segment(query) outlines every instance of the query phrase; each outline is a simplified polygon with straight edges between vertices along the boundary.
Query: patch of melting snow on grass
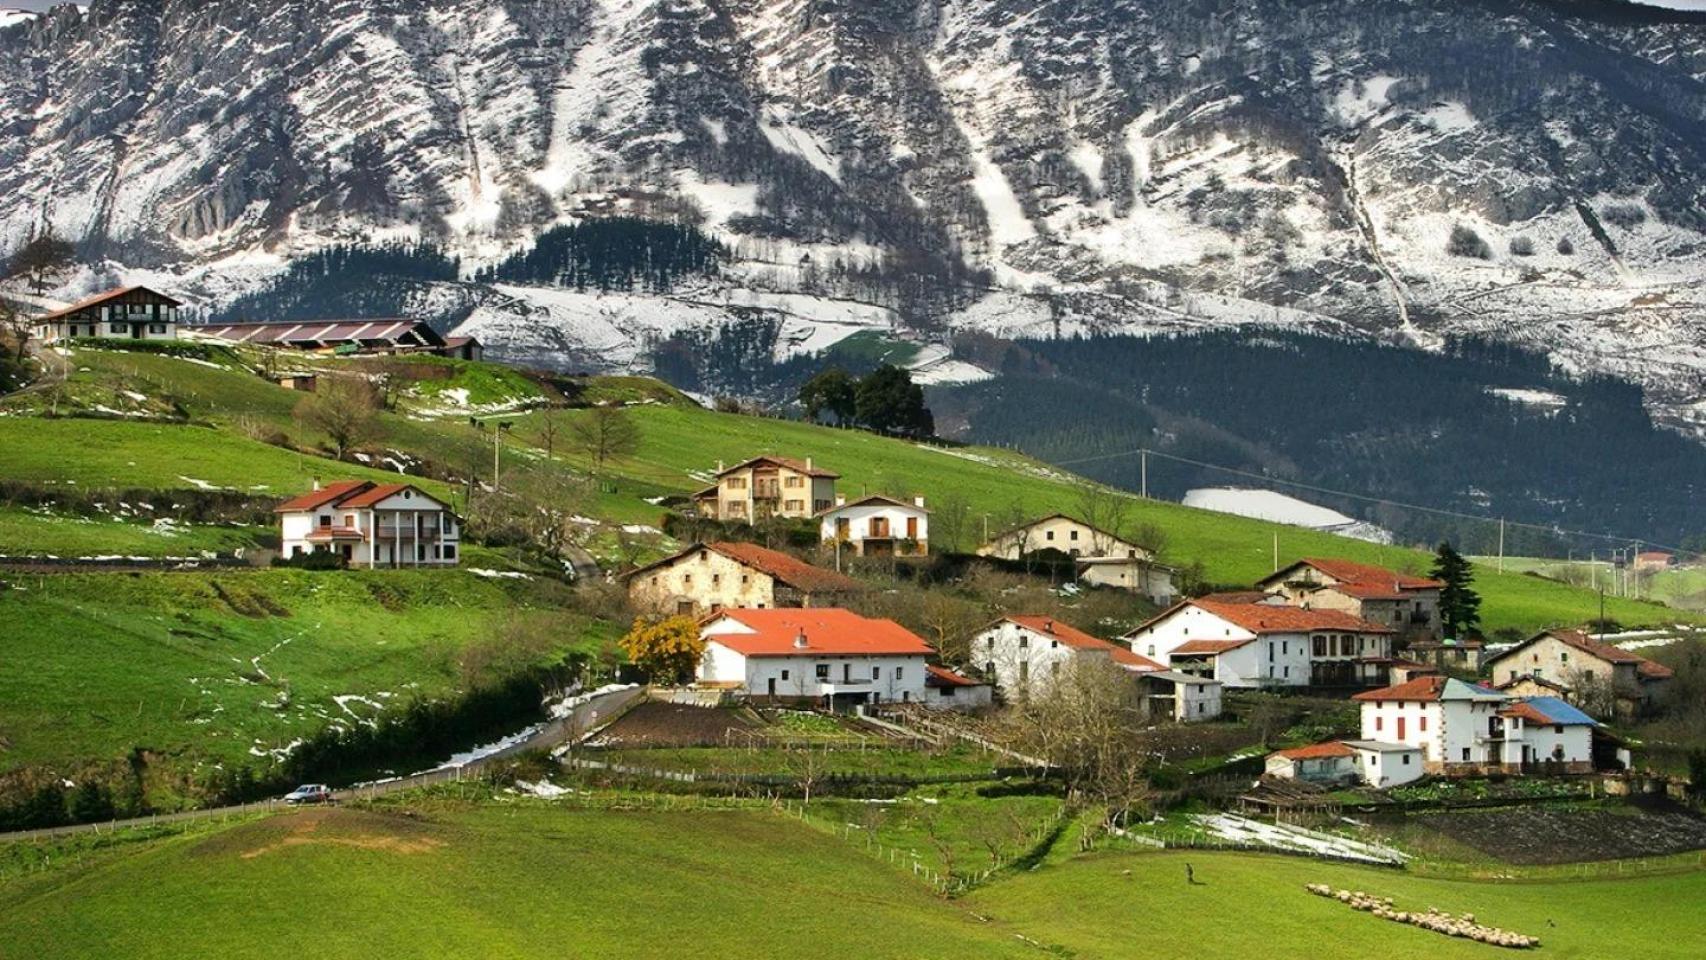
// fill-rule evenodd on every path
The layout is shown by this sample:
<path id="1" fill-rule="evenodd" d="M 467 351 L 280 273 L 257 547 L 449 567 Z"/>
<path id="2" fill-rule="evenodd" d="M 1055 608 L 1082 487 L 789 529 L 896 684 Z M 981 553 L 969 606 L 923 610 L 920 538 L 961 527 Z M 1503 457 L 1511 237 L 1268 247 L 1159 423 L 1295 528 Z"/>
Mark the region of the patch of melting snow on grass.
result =
<path id="1" fill-rule="evenodd" d="M 264 741 L 256 740 L 249 750 L 250 756 L 263 757 L 270 757 L 276 760 L 281 760 L 287 757 L 304 742 L 300 737 L 279 748 L 269 749 L 263 748 Z"/>
<path id="2" fill-rule="evenodd" d="M 661 535 L 662 531 L 654 526 L 642 524 L 627 524 L 622 527 L 623 532 L 633 534 L 656 534 Z"/>
<path id="3" fill-rule="evenodd" d="M 576 793 L 572 789 L 558 786 L 548 781 L 543 781 L 534 782 L 522 780 L 516 780 L 512 792 L 523 794 L 546 799 L 554 799 Z"/>
<path id="4" fill-rule="evenodd" d="M 207 481 L 182 475 L 178 475 L 178 479 L 195 487 L 201 490 L 208 491 L 212 491 L 224 489 Z"/>
<path id="5" fill-rule="evenodd" d="M 1373 863 L 1397 864 L 1409 859 L 1407 855 L 1395 849 L 1288 825 L 1276 825 L 1230 814 L 1194 815 L 1191 819 L 1200 827 L 1215 837 L 1233 842 Z"/>
<path id="6" fill-rule="evenodd" d="M 440 770 L 461 767 L 493 755 L 509 748 L 525 742 L 537 734 L 545 725 L 541 723 L 532 725 L 522 730 L 495 741 L 455 754 L 451 758 L 431 769 Z"/>
<path id="7" fill-rule="evenodd" d="M 479 577 L 491 579 L 502 579 L 533 580 L 531 575 L 517 571 L 503 571 L 481 568 L 470 568 L 468 572 Z"/>
<path id="8" fill-rule="evenodd" d="M 589 692 L 583 692 L 573 689 L 566 695 L 546 702 L 545 707 L 548 715 L 555 719 L 567 718 L 574 709 L 596 698 L 612 693 L 635 688 L 638 684 L 626 684 L 616 683 L 602 686 Z"/>

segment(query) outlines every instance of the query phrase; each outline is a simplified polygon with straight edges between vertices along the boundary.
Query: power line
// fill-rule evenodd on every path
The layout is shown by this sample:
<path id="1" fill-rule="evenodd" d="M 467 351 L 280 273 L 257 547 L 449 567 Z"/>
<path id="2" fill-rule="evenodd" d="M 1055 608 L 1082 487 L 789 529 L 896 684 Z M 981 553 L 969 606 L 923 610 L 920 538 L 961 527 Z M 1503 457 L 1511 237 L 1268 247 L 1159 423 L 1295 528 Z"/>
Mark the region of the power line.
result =
<path id="1" fill-rule="evenodd" d="M 1180 463 L 1222 472 L 1268 484 L 1277 484 L 1326 495 L 1459 519 L 1524 528 L 1555 535 L 1592 538 L 1620 544 L 1643 543 L 1681 555 L 1694 555 L 1682 548 L 1654 542 L 1644 537 L 1634 537 L 1580 530 L 1565 529 L 1559 526 L 1513 521 L 1333 489 L 1320 486 L 1160 452 L 1149 448 L 1137 448 L 1131 450 L 1052 462 L 1057 466 L 1066 467 L 1133 456 L 1156 457 Z"/>

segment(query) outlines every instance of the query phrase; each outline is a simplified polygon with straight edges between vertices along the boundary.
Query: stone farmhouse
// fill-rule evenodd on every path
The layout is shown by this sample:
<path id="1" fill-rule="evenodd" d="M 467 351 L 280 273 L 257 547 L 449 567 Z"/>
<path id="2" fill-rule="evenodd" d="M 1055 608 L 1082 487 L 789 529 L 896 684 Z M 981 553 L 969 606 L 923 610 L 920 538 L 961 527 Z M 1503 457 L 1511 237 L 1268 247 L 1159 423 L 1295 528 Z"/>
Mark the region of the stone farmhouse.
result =
<path id="1" fill-rule="evenodd" d="M 1559 773 L 1587 773 L 1593 770 L 1593 733 L 1598 724 L 1584 713 L 1555 697 L 1514 698 L 1491 688 L 1440 676 L 1423 676 L 1402 684 L 1354 695 L 1361 708 L 1361 735 L 1364 740 L 1406 744 L 1422 750 L 1424 773 L 1448 775 L 1477 775 L 1534 772 Z"/>
<path id="2" fill-rule="evenodd" d="M 1178 720 L 1204 720 L 1220 715 L 1222 685 L 1215 679 L 1169 671 L 1161 664 L 1137 654 L 1126 647 L 1097 638 L 1063 622 L 1044 616 L 1009 615 L 997 620 L 972 638 L 971 660 L 992 678 L 1005 696 L 1017 699 L 1041 694 L 1054 680 L 1079 663 L 1107 663 L 1124 669 L 1133 675 L 1146 710 Z"/>
<path id="3" fill-rule="evenodd" d="M 379 483 L 357 480 L 327 484 L 283 503 L 275 511 L 279 518 L 283 555 L 289 558 L 317 552 L 337 553 L 352 567 L 394 567 L 455 566 L 459 560 L 460 523 L 449 505 L 407 483 Z"/>
<path id="4" fill-rule="evenodd" d="M 1153 550 L 1061 513 L 1057 513 L 1003 532 L 978 549 L 979 556 L 1017 561 L 1029 554 L 1044 550 L 1054 550 L 1077 560 L 1077 579 L 1083 583 L 1135 592 L 1160 605 L 1170 604 L 1178 596 L 1173 584 L 1173 568 L 1158 563 Z"/>
<path id="5" fill-rule="evenodd" d="M 833 710 L 884 702 L 926 702 L 926 668 L 934 652 L 922 639 L 890 620 L 866 618 L 841 608 L 726 609 L 710 617 L 700 629 L 706 647 L 696 672 L 696 685 L 762 701 L 821 705 Z"/>
<path id="6" fill-rule="evenodd" d="M 52 312 L 34 317 L 30 322 L 36 337 L 44 343 L 81 338 L 114 338 L 144 340 L 169 340 L 177 338 L 180 301 L 142 286 L 130 286 L 107 291 Z"/>
<path id="7" fill-rule="evenodd" d="M 1370 686 L 1385 683 L 1392 660 L 1393 629 L 1338 610 L 1297 608 L 1269 602 L 1251 603 L 1184 600 L 1120 638 L 1136 653 L 1185 674 L 1215 679 L 1229 687 L 1246 688 L 1278 686 Z"/>
<path id="8" fill-rule="evenodd" d="M 1366 621 L 1386 626 L 1402 636 L 1418 639 L 1440 636 L 1439 596 L 1443 584 L 1438 580 L 1410 575 L 1375 566 L 1328 558 L 1304 558 L 1267 576 L 1256 584 L 1261 590 L 1283 596 L 1289 603 L 1307 609 L 1339 610 Z"/>
<path id="9" fill-rule="evenodd" d="M 838 498 L 834 506 L 817 514 L 821 542 L 838 550 L 846 549 L 858 557 L 885 556 L 922 557 L 929 554 L 929 513 L 921 496 L 909 502 L 885 496 L 873 495 L 850 502 Z"/>
<path id="10" fill-rule="evenodd" d="M 835 505 L 835 482 L 840 477 L 837 473 L 817 467 L 810 458 L 803 461 L 773 456 L 759 456 L 727 468 L 719 461 L 713 484 L 693 495 L 693 501 L 700 515 L 725 522 L 752 523 L 773 518 L 807 520 Z"/>
<path id="11" fill-rule="evenodd" d="M 865 588 L 859 582 L 834 571 L 812 565 L 785 553 L 746 542 L 720 542 L 696 545 L 622 575 L 628 587 L 630 601 L 637 611 L 660 614 L 697 616 L 729 608 L 756 608 L 836 606 Z"/>
<path id="12" fill-rule="evenodd" d="M 1561 693 L 1572 702 L 1580 704 L 1591 691 L 1582 688 L 1597 683 L 1607 691 L 1617 716 L 1634 717 L 1650 710 L 1672 680 L 1672 669 L 1576 630 L 1546 630 L 1488 660 L 1488 671 L 1494 683 L 1502 688 L 1537 687 L 1545 686 L 1548 693 Z"/>

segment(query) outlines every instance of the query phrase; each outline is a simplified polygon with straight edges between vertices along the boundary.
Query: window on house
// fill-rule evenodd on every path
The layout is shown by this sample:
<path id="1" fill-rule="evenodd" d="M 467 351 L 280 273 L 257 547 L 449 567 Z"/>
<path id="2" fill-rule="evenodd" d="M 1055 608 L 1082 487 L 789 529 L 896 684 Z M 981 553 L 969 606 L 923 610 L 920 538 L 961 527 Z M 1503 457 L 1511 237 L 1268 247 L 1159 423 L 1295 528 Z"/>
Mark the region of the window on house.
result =
<path id="1" fill-rule="evenodd" d="M 1562 724 L 1554 726 L 1554 732 L 1557 734 L 1564 734 L 1564 728 Z"/>
<path id="2" fill-rule="evenodd" d="M 1471 749 L 1466 747 L 1461 750 L 1461 757 L 1463 762 L 1469 762 L 1471 758 Z"/>
<path id="3" fill-rule="evenodd" d="M 816 679 L 821 682 L 828 681 L 830 674 L 830 665 L 826 663 L 815 664 Z"/>
<path id="4" fill-rule="evenodd" d="M 1377 733 L 1383 730 L 1383 718 L 1377 715 L 1374 719 L 1374 728 Z"/>
<path id="5" fill-rule="evenodd" d="M 786 669 L 782 669 L 780 679 L 785 682 L 790 679 L 790 670 Z"/>
<path id="6" fill-rule="evenodd" d="M 1427 719 L 1426 715 L 1423 715 L 1418 718 L 1418 729 L 1424 733 L 1427 729 Z"/>
<path id="7" fill-rule="evenodd" d="M 1072 530 L 1070 533 L 1069 539 L 1075 541 L 1079 539 L 1079 532 L 1076 530 Z"/>
<path id="8" fill-rule="evenodd" d="M 714 587 L 720 585 L 720 574 L 713 574 L 711 578 L 711 582 Z"/>
<path id="9" fill-rule="evenodd" d="M 1045 539 L 1051 541 L 1053 540 L 1055 536 L 1054 531 L 1050 530 L 1045 532 Z"/>
<path id="10" fill-rule="evenodd" d="M 444 560 L 455 560 L 457 556 L 457 544 L 443 544 L 441 556 Z"/>
<path id="11" fill-rule="evenodd" d="M 322 515 L 318 517 L 319 522 L 319 526 L 323 528 L 330 528 L 332 525 L 332 517 L 329 515 Z"/>
<path id="12" fill-rule="evenodd" d="M 871 675 L 873 680 L 876 680 L 880 679 L 880 666 L 873 666 Z"/>
<path id="13" fill-rule="evenodd" d="M 899 680 L 903 679 L 904 671 L 902 667 L 896 667 L 894 671 L 894 679 Z"/>
<path id="14" fill-rule="evenodd" d="M 1023 634 L 1019 635 L 1019 641 L 1018 646 L 1022 649 L 1028 648 L 1028 636 Z"/>
<path id="15" fill-rule="evenodd" d="M 1402 754 L 1402 761 L 1403 765 L 1411 765 L 1411 755 L 1407 754 Z"/>

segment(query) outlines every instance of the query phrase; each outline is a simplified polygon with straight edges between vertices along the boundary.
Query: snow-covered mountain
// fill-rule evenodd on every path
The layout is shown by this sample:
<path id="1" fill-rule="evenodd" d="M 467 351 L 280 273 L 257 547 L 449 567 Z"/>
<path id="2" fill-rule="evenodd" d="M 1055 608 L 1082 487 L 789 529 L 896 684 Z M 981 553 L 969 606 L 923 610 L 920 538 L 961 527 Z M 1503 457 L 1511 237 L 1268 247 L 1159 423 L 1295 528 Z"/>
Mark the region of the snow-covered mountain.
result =
<path id="1" fill-rule="evenodd" d="M 1673 418 L 1706 409 L 1706 17 L 1600 0 L 569 0 L 95 0 L 85 9 L 0 21 L 0 250 L 49 225 L 121 271 L 165 278 L 219 300 L 296 255 L 333 241 L 436 240 L 473 268 L 517 250 L 548 225 L 614 213 L 697 221 L 735 248 L 737 264 L 677 299 L 605 298 L 518 287 L 429 293 L 465 305 L 469 324 L 500 352 L 641 364 L 660 331 L 761 313 L 777 318 L 797 346 L 868 327 L 935 341 L 964 328 L 1010 336 L 1252 323 L 1298 325 L 1433 342 L 1449 331 L 1476 331 L 1547 348 L 1568 365 L 1638 377 Z"/>

